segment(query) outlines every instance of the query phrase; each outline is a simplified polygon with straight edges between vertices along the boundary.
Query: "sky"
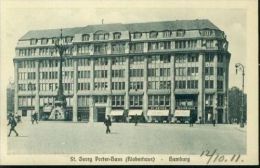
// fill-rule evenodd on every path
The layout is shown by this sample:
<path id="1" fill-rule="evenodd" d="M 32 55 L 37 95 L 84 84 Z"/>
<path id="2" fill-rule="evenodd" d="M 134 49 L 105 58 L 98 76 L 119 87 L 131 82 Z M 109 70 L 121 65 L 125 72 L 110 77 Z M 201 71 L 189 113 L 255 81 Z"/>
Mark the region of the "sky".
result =
<path id="1" fill-rule="evenodd" d="M 229 89 L 233 86 L 237 86 L 241 89 L 241 81 L 242 77 L 241 73 L 236 76 L 235 69 L 235 63 L 242 63 L 245 67 L 246 71 L 246 52 L 247 46 L 246 39 L 247 23 L 246 10 L 239 8 L 234 9 L 216 8 L 177 8 L 166 3 L 163 3 L 158 6 L 148 5 L 143 5 L 139 7 L 132 7 L 126 4 L 113 6 L 108 8 L 101 5 L 91 6 L 87 4 L 79 6 L 67 5 L 56 8 L 50 3 L 44 5 L 28 6 L 19 3 L 19 5 L 9 7 L 8 10 L 5 10 L 2 15 L 2 22 L 4 26 L 1 26 L 2 30 L 2 53 L 1 57 L 2 67 L 2 75 L 4 71 L 4 77 L 6 80 L 2 81 L 2 86 L 6 87 L 9 80 L 14 80 L 14 68 L 12 59 L 14 59 L 17 40 L 30 30 L 41 29 L 47 29 L 84 26 L 94 24 L 101 24 L 101 20 L 104 19 L 104 23 L 134 23 L 139 22 L 162 21 L 180 20 L 201 19 L 208 19 L 225 32 L 229 45 L 228 51 L 231 53 L 231 59 L 229 71 Z"/>

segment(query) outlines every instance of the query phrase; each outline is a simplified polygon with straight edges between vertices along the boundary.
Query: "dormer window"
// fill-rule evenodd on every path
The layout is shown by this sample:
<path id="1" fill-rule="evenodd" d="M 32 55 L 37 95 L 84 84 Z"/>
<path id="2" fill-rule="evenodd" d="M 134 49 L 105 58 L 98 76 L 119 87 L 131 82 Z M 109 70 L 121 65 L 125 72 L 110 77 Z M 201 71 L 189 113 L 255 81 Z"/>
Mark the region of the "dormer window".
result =
<path id="1" fill-rule="evenodd" d="M 181 37 L 185 35 L 185 30 L 177 30 L 176 33 L 176 37 Z"/>
<path id="2" fill-rule="evenodd" d="M 121 35 L 121 33 L 119 32 L 117 32 L 113 34 L 113 38 L 116 39 L 120 39 Z"/>
<path id="3" fill-rule="evenodd" d="M 30 41 L 30 45 L 36 45 L 37 43 L 37 39 L 31 39 Z"/>
<path id="4" fill-rule="evenodd" d="M 133 34 L 133 38 L 136 39 L 140 39 L 142 37 L 142 33 L 138 32 L 137 32 Z"/>
<path id="5" fill-rule="evenodd" d="M 48 39 L 43 38 L 42 40 L 41 38 L 41 44 L 47 44 L 48 43 Z"/>
<path id="6" fill-rule="evenodd" d="M 56 44 L 59 43 L 59 39 L 57 38 L 52 38 L 52 44 Z"/>
<path id="7" fill-rule="evenodd" d="M 149 38 L 157 38 L 158 32 L 150 32 L 149 34 Z"/>
<path id="8" fill-rule="evenodd" d="M 211 31 L 213 30 L 207 29 L 203 30 L 200 30 L 200 35 L 203 36 L 211 36 L 213 32 Z"/>
<path id="9" fill-rule="evenodd" d="M 82 41 L 89 41 L 90 36 L 88 34 L 84 34 L 83 36 L 82 34 Z"/>
<path id="10" fill-rule="evenodd" d="M 163 32 L 163 37 L 170 37 L 171 35 L 171 31 L 166 30 L 166 31 Z"/>
<path id="11" fill-rule="evenodd" d="M 65 40 L 66 43 L 71 43 L 73 39 L 73 37 L 66 37 Z"/>
<path id="12" fill-rule="evenodd" d="M 109 38 L 109 33 L 99 32 L 95 34 L 94 35 L 94 40 L 108 40 Z"/>

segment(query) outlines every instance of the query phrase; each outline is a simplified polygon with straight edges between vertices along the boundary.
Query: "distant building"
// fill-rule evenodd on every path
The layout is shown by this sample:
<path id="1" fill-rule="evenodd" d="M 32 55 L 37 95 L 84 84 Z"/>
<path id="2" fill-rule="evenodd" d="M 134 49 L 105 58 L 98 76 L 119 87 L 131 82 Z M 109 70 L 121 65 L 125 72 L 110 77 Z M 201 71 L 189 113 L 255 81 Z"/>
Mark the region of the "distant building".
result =
<path id="1" fill-rule="evenodd" d="M 66 112 L 71 120 L 76 121 L 86 120 L 90 122 L 103 121 L 106 115 L 110 115 L 119 121 L 121 116 L 129 116 L 142 115 L 146 121 L 164 121 L 173 118 L 180 120 L 187 118 L 192 111 L 196 120 L 200 120 L 204 123 L 210 122 L 214 117 L 217 123 L 226 123 L 228 116 L 227 107 L 228 77 L 229 63 L 231 55 L 228 51 L 228 44 L 225 33 L 208 20 L 180 20 L 176 21 L 153 22 L 143 23 L 89 25 L 84 27 L 70 28 L 63 29 L 63 41 L 67 43 L 68 48 L 65 53 L 69 58 L 63 62 L 63 75 L 64 91 L 67 98 L 67 107 Z M 16 48 L 16 55 L 14 59 L 15 73 L 15 109 L 24 117 L 29 117 L 32 110 L 39 111 L 41 118 L 48 118 L 52 109 L 57 92 L 59 71 L 59 54 L 54 46 L 60 35 L 60 29 L 51 29 L 49 30 L 35 30 L 27 32 L 24 36 L 19 39 Z"/>
<path id="2" fill-rule="evenodd" d="M 7 102 L 7 113 L 15 112 L 14 111 L 14 104 L 15 88 L 15 83 L 13 82 L 9 82 L 8 86 L 6 90 Z"/>

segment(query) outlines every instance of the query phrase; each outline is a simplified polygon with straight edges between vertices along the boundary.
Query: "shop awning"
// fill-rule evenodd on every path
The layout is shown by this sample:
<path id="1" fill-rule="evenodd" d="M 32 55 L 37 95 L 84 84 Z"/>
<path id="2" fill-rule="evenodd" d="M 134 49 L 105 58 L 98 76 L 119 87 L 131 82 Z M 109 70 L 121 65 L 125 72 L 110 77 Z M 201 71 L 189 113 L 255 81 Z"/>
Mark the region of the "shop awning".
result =
<path id="1" fill-rule="evenodd" d="M 147 115 L 148 116 L 168 116 L 169 114 L 169 110 L 148 110 Z"/>
<path id="2" fill-rule="evenodd" d="M 122 116 L 124 111 L 125 110 L 113 110 L 110 112 L 110 116 Z"/>
<path id="3" fill-rule="evenodd" d="M 174 117 L 189 117 L 190 115 L 190 110 L 175 110 Z"/>
<path id="4" fill-rule="evenodd" d="M 138 116 L 142 115 L 142 110 L 129 110 L 128 116 L 133 116 L 138 115 Z"/>

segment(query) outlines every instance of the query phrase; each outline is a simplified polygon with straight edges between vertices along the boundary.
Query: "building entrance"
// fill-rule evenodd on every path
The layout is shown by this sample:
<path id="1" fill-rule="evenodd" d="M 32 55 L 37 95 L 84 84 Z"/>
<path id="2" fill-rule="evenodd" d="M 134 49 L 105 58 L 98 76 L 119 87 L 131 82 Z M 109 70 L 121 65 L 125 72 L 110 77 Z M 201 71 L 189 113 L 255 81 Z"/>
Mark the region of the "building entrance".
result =
<path id="1" fill-rule="evenodd" d="M 97 122 L 104 122 L 105 121 L 105 117 L 106 109 L 105 107 L 98 107 L 96 108 L 97 116 Z"/>
<path id="2" fill-rule="evenodd" d="M 223 122 L 223 109 L 218 109 L 218 123 L 222 124 Z"/>

